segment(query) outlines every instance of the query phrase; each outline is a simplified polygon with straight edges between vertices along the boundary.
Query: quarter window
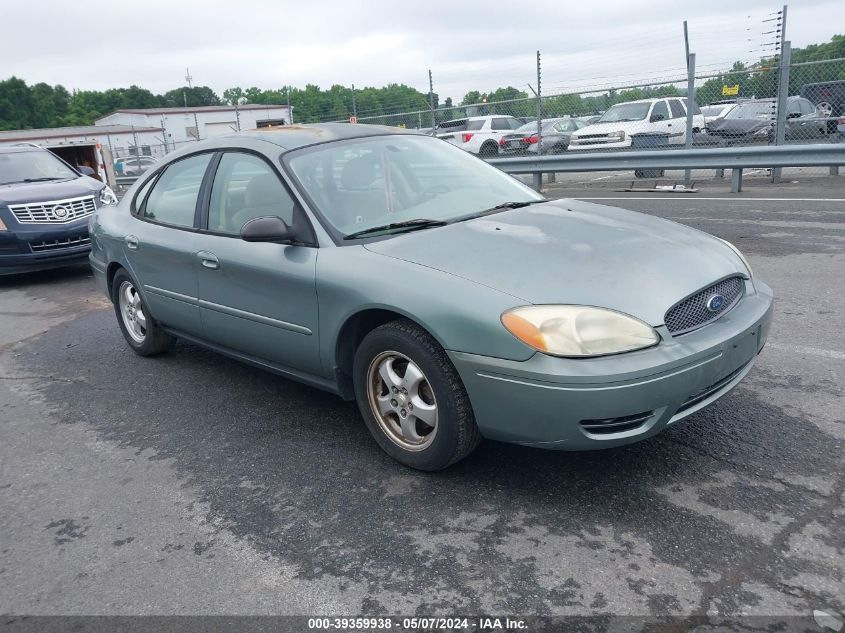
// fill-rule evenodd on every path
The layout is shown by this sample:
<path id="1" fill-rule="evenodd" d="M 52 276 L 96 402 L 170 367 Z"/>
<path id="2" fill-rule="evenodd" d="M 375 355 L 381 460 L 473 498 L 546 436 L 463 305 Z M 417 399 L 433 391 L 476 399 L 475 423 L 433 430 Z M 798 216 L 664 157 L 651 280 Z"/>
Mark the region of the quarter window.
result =
<path id="1" fill-rule="evenodd" d="M 251 219 L 268 216 L 278 216 L 289 225 L 293 225 L 294 201 L 276 174 L 265 161 L 251 154 L 232 152 L 224 154 L 217 169 L 211 194 L 208 222 L 208 229 L 213 232 L 235 235 L 239 235 L 243 225 Z"/>
<path id="2" fill-rule="evenodd" d="M 144 217 L 157 222 L 183 227 L 193 227 L 197 200 L 206 169 L 213 154 L 205 153 L 180 160 L 169 165 L 158 179 L 150 192 L 141 214 Z"/>

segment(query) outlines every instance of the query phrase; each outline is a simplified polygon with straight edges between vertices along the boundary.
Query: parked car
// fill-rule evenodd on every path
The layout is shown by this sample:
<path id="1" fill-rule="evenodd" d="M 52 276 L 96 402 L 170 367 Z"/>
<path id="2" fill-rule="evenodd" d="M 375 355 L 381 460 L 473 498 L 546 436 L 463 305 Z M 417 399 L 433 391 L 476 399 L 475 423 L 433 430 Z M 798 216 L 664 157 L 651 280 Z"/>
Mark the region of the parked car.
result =
<path id="1" fill-rule="evenodd" d="M 143 357 L 166 352 L 179 337 L 355 401 L 378 446 L 403 464 L 425 470 L 439 470 L 463 458 L 484 438 L 563 450 L 607 448 L 649 437 L 724 396 L 748 373 L 769 332 L 773 292 L 756 277 L 736 247 L 700 231 L 644 214 L 572 200 L 549 201 L 502 171 L 431 137 L 370 125 L 325 124 L 283 127 L 206 140 L 171 154 L 134 184 L 116 208 L 94 214 L 91 263 L 100 286 L 114 304 L 117 322 L 130 348 Z"/>
<path id="2" fill-rule="evenodd" d="M 118 158 L 114 163 L 114 169 L 116 174 L 122 176 L 138 176 L 156 163 L 156 159 L 151 156 L 145 156 L 133 156 Z"/>
<path id="3" fill-rule="evenodd" d="M 732 109 L 737 105 L 737 102 L 731 102 L 729 103 L 725 103 L 713 104 L 701 107 L 701 112 L 704 117 L 706 122 L 722 118 Z"/>
<path id="4" fill-rule="evenodd" d="M 775 99 L 754 99 L 740 103 L 723 117 L 707 124 L 707 133 L 712 136 L 719 137 L 729 144 L 743 144 L 759 142 L 769 143 L 774 140 L 776 129 L 777 104 Z M 785 138 L 789 140 L 808 140 L 827 136 L 827 118 L 821 115 L 809 100 L 798 96 L 789 96 L 787 102 Z"/>
<path id="5" fill-rule="evenodd" d="M 820 116 L 827 118 L 827 133 L 834 133 L 839 125 L 839 119 L 845 116 L 845 80 L 807 84 L 801 87 L 800 96 L 809 100 L 816 108 Z"/>
<path id="6" fill-rule="evenodd" d="M 582 150 L 612 148 L 626 148 L 632 145 L 632 135 L 647 133 L 667 134 L 668 144 L 684 144 L 686 136 L 686 98 L 662 98 L 658 99 L 647 99 L 616 104 L 608 109 L 596 122 L 573 133 L 568 148 Z M 697 105 L 693 104 L 693 132 L 696 133 L 705 128 L 705 120 Z"/>
<path id="7" fill-rule="evenodd" d="M 536 121 L 528 123 L 519 128 L 513 133 L 504 135 L 499 141 L 500 153 L 512 155 L 527 154 L 554 154 L 566 151 L 572 133 L 583 126 L 575 119 L 567 117 L 565 118 L 543 119 L 542 134 L 538 135 Z"/>
<path id="8" fill-rule="evenodd" d="M 499 142 L 502 137 L 523 126 L 524 122 L 514 117 L 505 115 L 487 115 L 454 120 L 439 124 L 435 132 L 436 137 L 473 154 L 485 157 L 496 156 L 499 152 Z"/>
<path id="9" fill-rule="evenodd" d="M 96 208 L 115 205 L 117 201 L 111 189 L 96 179 L 83 175 L 49 151 L 35 146 L 0 147 L 0 275 L 19 273 L 58 267 L 86 261 L 90 250 L 88 223 Z"/>

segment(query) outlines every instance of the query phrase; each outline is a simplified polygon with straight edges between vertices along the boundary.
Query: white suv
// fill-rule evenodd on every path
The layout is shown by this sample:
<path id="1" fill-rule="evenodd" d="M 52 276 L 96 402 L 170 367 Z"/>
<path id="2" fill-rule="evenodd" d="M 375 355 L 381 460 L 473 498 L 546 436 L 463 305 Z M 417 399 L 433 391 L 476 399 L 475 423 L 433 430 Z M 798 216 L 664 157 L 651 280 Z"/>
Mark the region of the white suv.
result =
<path id="1" fill-rule="evenodd" d="M 632 147 L 632 135 L 649 133 L 668 134 L 668 144 L 684 144 L 686 137 L 686 98 L 670 97 L 671 98 L 649 99 L 620 103 L 609 108 L 596 122 L 573 133 L 568 150 L 577 150 Z M 705 128 L 705 119 L 697 105 L 693 104 L 693 132 L 699 132 Z"/>
<path id="2" fill-rule="evenodd" d="M 523 121 L 511 116 L 503 115 L 488 115 L 471 117 L 449 121 L 438 124 L 434 131 L 435 136 L 478 156 L 487 157 L 498 155 L 499 151 L 499 142 L 502 137 L 523 125 Z"/>

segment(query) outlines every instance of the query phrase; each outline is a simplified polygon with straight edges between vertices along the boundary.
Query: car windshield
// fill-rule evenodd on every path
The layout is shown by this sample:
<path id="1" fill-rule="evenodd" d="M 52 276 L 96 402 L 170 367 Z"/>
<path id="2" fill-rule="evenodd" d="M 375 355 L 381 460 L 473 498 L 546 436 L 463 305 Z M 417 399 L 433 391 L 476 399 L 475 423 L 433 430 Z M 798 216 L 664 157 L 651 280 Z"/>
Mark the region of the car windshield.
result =
<path id="1" fill-rule="evenodd" d="M 648 114 L 651 104 L 649 103 L 627 103 L 623 104 L 618 104 L 613 106 L 609 109 L 599 118 L 598 123 L 628 121 L 633 121 L 645 119 Z"/>
<path id="2" fill-rule="evenodd" d="M 725 118 L 730 119 L 768 119 L 773 118 L 775 109 L 775 102 L 749 102 L 738 105 L 726 114 Z"/>
<path id="3" fill-rule="evenodd" d="M 701 108 L 702 114 L 706 117 L 716 117 L 720 116 L 723 111 L 726 110 L 726 106 L 720 105 L 711 105 L 709 106 L 705 106 Z"/>
<path id="4" fill-rule="evenodd" d="M 346 140 L 317 145 L 292 152 L 285 158 L 289 169 L 338 239 L 375 227 L 412 220 L 451 221 L 464 218 L 507 202 L 521 203 L 542 200 L 542 196 L 505 173 L 457 148 L 434 138 L 414 135 L 391 135 Z"/>
<path id="5" fill-rule="evenodd" d="M 6 184 L 37 181 L 58 180 L 77 178 L 78 174 L 47 150 L 34 149 L 32 151 L 0 153 L 0 185 Z"/>
<path id="6" fill-rule="evenodd" d="M 537 125 L 536 120 L 525 124 L 517 128 L 514 132 L 516 134 L 528 134 L 533 133 L 537 131 Z M 546 130 L 546 124 L 544 123 L 543 129 Z"/>

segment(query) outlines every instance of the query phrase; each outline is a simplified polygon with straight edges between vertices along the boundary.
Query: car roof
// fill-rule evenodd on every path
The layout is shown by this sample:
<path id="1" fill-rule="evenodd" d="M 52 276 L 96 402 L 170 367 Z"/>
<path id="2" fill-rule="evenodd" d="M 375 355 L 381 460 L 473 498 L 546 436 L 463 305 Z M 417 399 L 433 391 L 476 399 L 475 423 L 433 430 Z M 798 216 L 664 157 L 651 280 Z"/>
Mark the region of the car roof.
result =
<path id="1" fill-rule="evenodd" d="M 285 125 L 255 129 L 220 136 L 194 143 L 180 150 L 179 155 L 189 151 L 203 150 L 231 147 L 233 139 L 253 139 L 268 142 L 287 150 L 291 150 L 311 145 L 340 140 L 397 134 L 420 135 L 417 131 L 388 126 L 361 124 L 338 123 L 299 124 Z"/>
<path id="2" fill-rule="evenodd" d="M 652 103 L 654 102 L 672 98 L 679 99 L 686 98 L 681 96 L 666 96 L 668 97 L 663 97 L 649 98 L 631 101 L 620 102 L 610 107 L 614 107 L 616 105 L 625 105 L 635 103 Z"/>
<path id="3" fill-rule="evenodd" d="M 18 153 L 29 152 L 48 151 L 38 146 L 27 144 L 29 145 L 0 145 L 0 153 Z"/>

